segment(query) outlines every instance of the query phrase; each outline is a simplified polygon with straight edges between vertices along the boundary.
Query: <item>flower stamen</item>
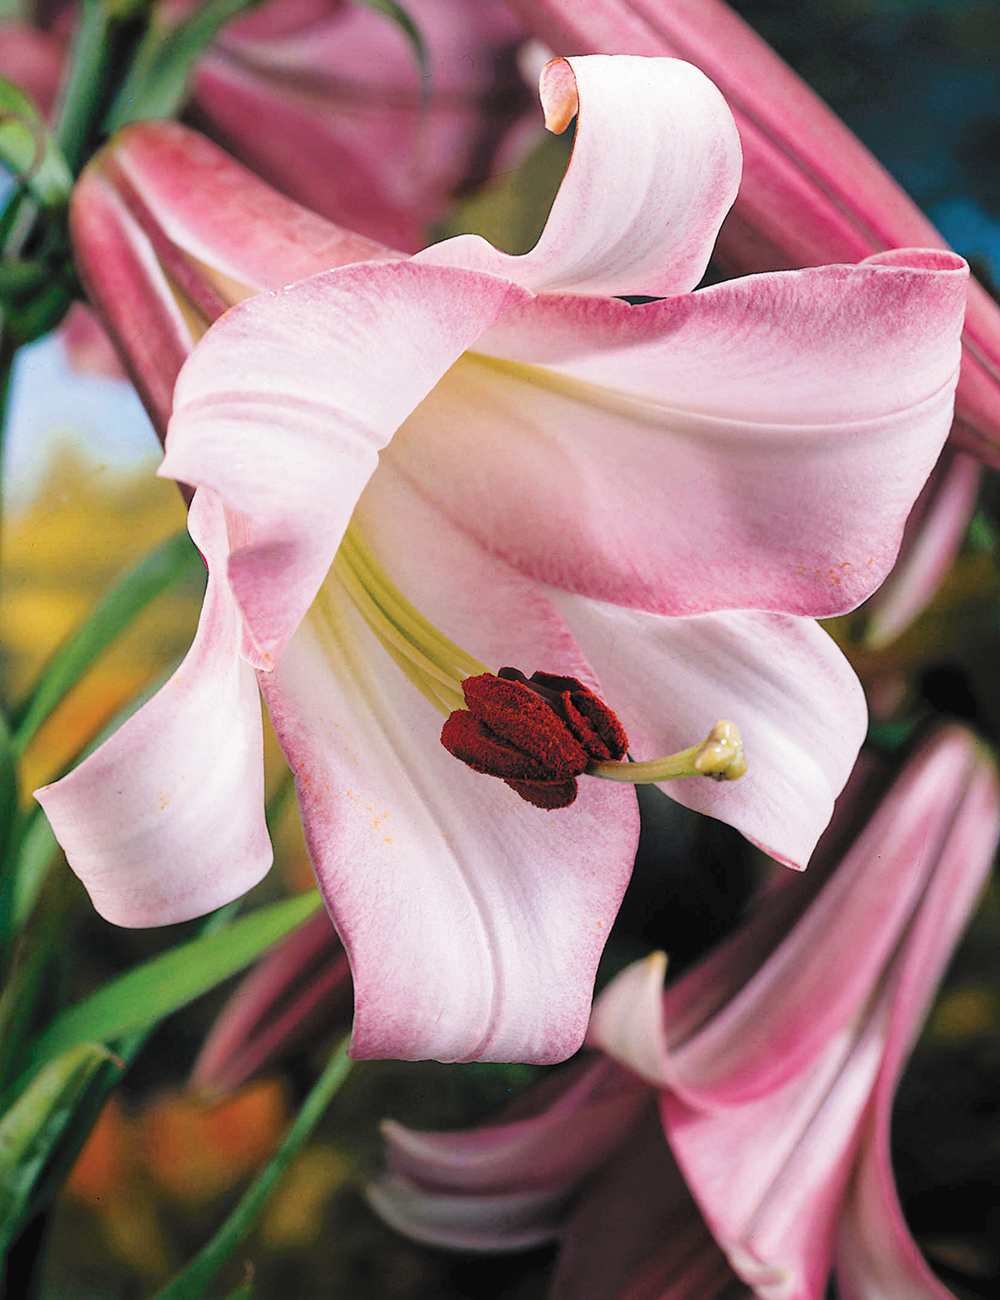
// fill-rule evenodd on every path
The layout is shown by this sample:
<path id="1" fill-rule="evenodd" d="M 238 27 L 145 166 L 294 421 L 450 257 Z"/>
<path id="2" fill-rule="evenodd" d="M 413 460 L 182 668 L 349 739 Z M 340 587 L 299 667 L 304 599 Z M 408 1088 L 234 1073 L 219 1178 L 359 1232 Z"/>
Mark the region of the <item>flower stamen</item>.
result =
<path id="1" fill-rule="evenodd" d="M 372 555 L 354 523 L 348 526 L 334 562 L 334 573 L 357 610 L 387 652 L 404 674 L 426 699 L 445 716 L 463 705 L 462 681 L 469 676 L 489 672 L 486 667 L 446 637 L 408 602 Z"/>
<path id="2" fill-rule="evenodd" d="M 719 721 L 704 741 L 676 754 L 644 762 L 625 761 L 629 739 L 614 712 L 578 679 L 536 671 L 529 679 L 517 668 L 503 667 L 496 674 L 451 641 L 409 603 L 375 559 L 355 524 L 349 525 L 334 562 L 334 573 L 359 614 L 404 675 L 446 719 L 440 738 L 445 748 L 475 771 L 500 778 L 528 802 L 545 809 L 565 808 L 576 800 L 580 775 L 641 785 L 704 775 L 716 780 L 736 780 L 747 770 L 740 735 L 734 723 Z"/>

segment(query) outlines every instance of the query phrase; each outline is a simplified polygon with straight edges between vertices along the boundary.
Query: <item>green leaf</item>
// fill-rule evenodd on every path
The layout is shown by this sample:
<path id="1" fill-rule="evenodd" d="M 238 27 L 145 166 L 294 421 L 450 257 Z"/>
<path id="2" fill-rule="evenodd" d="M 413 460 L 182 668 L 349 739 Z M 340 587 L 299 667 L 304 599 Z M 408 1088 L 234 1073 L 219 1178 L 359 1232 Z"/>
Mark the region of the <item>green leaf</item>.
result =
<path id="1" fill-rule="evenodd" d="M 64 1053 L 42 1070 L 0 1120 L 0 1256 L 4 1253 L 17 1231 L 29 1203 L 32 1191 L 51 1153 L 98 1068 L 111 1058 L 108 1049 L 96 1043 L 81 1043 Z"/>
<path id="2" fill-rule="evenodd" d="M 183 577 L 204 573 L 204 567 L 199 553 L 186 532 L 169 539 L 146 557 L 109 592 L 87 619 L 55 653 L 44 668 L 37 684 L 15 718 L 14 749 L 20 753 L 61 700 L 98 657 L 147 605 Z"/>
<path id="3" fill-rule="evenodd" d="M 17 180 L 39 203 L 48 208 L 61 207 L 67 203 L 72 184 L 72 174 L 63 154 L 49 132 L 42 115 L 33 101 L 11 82 L 0 78 L 0 160 L 14 175 Z"/>
<path id="4" fill-rule="evenodd" d="M 195 9 L 186 20 L 178 24 L 172 24 L 155 14 L 137 52 L 131 68 L 107 114 L 104 127 L 109 133 L 130 122 L 152 117 L 176 116 L 188 98 L 189 80 L 195 61 L 224 24 L 242 12 L 254 6 L 260 0 L 208 0 Z"/>
<path id="5" fill-rule="evenodd" d="M 16 759 L 16 752 L 6 719 L 0 709 L 0 849 L 7 843 L 11 823 L 17 811 L 19 799 Z"/>
<path id="6" fill-rule="evenodd" d="M 355 0 L 355 3 L 387 17 L 399 26 L 410 43 L 422 77 L 425 81 L 429 75 L 429 64 L 426 46 L 418 26 L 405 9 L 393 0 Z M 427 94 L 426 84 L 423 92 Z"/>
<path id="7" fill-rule="evenodd" d="M 52 829 L 40 808 L 36 806 L 21 840 L 15 868 L 12 875 L 11 928 L 15 931 L 20 930 L 29 918 L 59 847 Z"/>
<path id="8" fill-rule="evenodd" d="M 28 1050 L 28 1071 L 34 1070 L 76 1045 L 89 1041 L 110 1042 L 149 1025 L 177 1010 L 242 969 L 316 910 L 320 898 L 316 890 L 260 908 L 217 933 L 209 933 L 181 944 L 119 976 L 56 1017 L 44 1034 Z"/>
<path id="9" fill-rule="evenodd" d="M 331 1100 L 347 1076 L 353 1063 L 347 1055 L 346 1038 L 334 1053 L 329 1063 L 310 1093 L 276 1154 L 247 1191 L 235 1209 L 214 1237 L 183 1270 L 155 1295 L 154 1300 L 200 1300 L 215 1277 L 252 1228 L 266 1201 L 293 1158 L 305 1143 Z"/>

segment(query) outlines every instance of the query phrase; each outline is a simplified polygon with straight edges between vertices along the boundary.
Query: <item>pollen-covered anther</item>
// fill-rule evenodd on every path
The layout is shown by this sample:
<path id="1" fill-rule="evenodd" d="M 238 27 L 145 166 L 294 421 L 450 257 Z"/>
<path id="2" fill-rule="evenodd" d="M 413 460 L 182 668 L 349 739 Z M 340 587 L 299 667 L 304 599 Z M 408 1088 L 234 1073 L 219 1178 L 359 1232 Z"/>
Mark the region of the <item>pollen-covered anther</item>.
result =
<path id="1" fill-rule="evenodd" d="M 577 779 L 593 761 L 614 761 L 623 758 L 629 742 L 615 714 L 578 679 L 537 672 L 529 679 L 517 669 L 505 667 L 497 674 L 486 673 L 465 679 L 462 684 L 467 709 L 452 711 L 441 732 L 442 743 L 448 751 L 478 772 L 499 777 L 528 802 L 545 809 L 568 807 L 577 797 Z"/>

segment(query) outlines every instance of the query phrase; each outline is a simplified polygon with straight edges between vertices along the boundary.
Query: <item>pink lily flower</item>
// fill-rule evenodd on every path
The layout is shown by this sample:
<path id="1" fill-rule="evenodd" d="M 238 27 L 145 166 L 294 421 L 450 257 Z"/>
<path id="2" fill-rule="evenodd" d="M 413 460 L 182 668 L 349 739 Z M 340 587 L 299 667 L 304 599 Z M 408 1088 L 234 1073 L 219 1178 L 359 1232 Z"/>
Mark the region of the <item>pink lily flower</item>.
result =
<path id="1" fill-rule="evenodd" d="M 760 276 L 694 293 L 739 180 L 739 144 L 731 116 L 716 88 L 690 64 L 622 57 L 552 62 L 541 75 L 548 124 L 562 130 L 582 106 L 572 161 L 538 246 L 519 258 L 465 235 L 406 259 L 372 247 L 301 211 L 175 124 L 140 126 L 120 137 L 80 183 L 73 225 L 82 271 L 160 419 L 172 408 L 161 472 L 196 489 L 189 522 L 211 573 L 198 638 L 174 679 L 103 747 L 38 797 L 99 911 L 119 924 L 153 925 L 199 914 L 250 887 L 270 864 L 261 797 L 259 686 L 293 772 L 314 868 L 351 962 L 356 992 L 353 1051 L 364 1056 L 563 1060 L 583 1039 L 596 963 L 629 875 L 638 831 L 634 794 L 616 780 L 663 780 L 674 799 L 729 822 L 783 861 L 804 867 L 851 767 L 865 728 L 864 700 L 854 674 L 812 617 L 847 610 L 871 592 L 892 564 L 905 519 L 950 427 L 967 269 L 960 258 L 938 251 L 885 253 L 866 264 Z M 440 718 L 469 703 L 525 742 L 519 752 L 483 739 L 478 772 L 461 765 L 439 744 Z M 604 697 L 624 726 L 634 765 L 612 761 L 535 721 L 561 711 L 602 744 L 614 729 L 586 687 Z M 724 728 L 687 750 L 721 716 L 738 720 L 752 763 L 742 781 L 698 780 L 705 759 L 736 776 L 740 759 Z M 519 785 L 559 785 L 568 807 L 530 807 L 483 768 Z M 486 671 L 509 663 L 550 676 L 522 685 Z M 663 299 L 635 307 L 612 295 L 642 293 Z"/>
<path id="2" fill-rule="evenodd" d="M 895 1295 L 940 1300 L 949 1295 L 924 1262 L 903 1219 L 890 1169 L 889 1126 L 894 1090 L 932 996 L 990 869 L 1000 830 L 1000 799 L 995 768 L 969 732 L 949 726 L 923 745 L 843 851 L 843 835 L 867 792 L 859 781 L 808 874 L 774 878 L 761 893 L 742 928 L 664 992 L 662 953 L 628 967 L 595 1004 L 589 1042 L 603 1051 L 542 1082 L 538 1097 L 494 1127 L 461 1133 L 417 1133 L 387 1122 L 388 1170 L 371 1188 L 370 1201 L 388 1221 L 419 1240 L 466 1249 L 517 1249 L 560 1235 L 564 1243 L 551 1293 L 553 1300 L 693 1299 L 752 1294 L 764 1300 L 822 1300 L 832 1267 L 846 1300 Z"/>
<path id="3" fill-rule="evenodd" d="M 733 275 L 863 259 L 877 252 L 901 246 L 948 247 L 938 232 L 880 164 L 833 112 L 723 0 L 508 0 L 530 29 L 554 49 L 573 54 L 619 53 L 684 58 L 702 69 L 720 87 L 737 121 L 744 154 L 743 180 L 737 201 L 721 231 L 715 256 Z M 962 372 L 957 392 L 953 440 L 991 465 L 1000 466 L 1000 309 L 979 283 L 971 280 L 965 324 Z"/>

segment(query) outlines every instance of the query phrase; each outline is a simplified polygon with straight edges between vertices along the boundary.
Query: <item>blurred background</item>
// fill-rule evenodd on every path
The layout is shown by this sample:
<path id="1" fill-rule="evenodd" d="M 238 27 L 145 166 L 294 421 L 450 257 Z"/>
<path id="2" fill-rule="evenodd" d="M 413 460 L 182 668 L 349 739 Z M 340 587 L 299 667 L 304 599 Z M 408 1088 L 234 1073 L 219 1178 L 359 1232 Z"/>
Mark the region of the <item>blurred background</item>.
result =
<path id="1" fill-rule="evenodd" d="M 100 1119 L 54 1214 L 37 1227 L 49 1240 L 47 1269 L 33 1284 L 35 1300 L 128 1300 L 154 1291 L 212 1233 L 271 1150 L 329 1051 L 336 1029 L 317 1030 L 230 1098 L 213 1102 L 185 1086 L 199 1047 L 232 987 L 228 985 L 160 1026 Z M 993 292 L 1000 277 L 1000 5 L 979 0 L 735 0 L 735 6 L 838 112 L 914 197 Z M 124 381 L 81 374 L 69 364 L 63 339 L 50 336 L 22 351 L 15 374 L 3 490 L 8 517 L 1 558 L 5 697 L 17 699 L 48 654 L 122 573 L 154 544 L 184 526 L 184 508 L 173 484 L 154 478 L 160 448 L 136 398 Z M 533 1067 L 377 1062 L 357 1066 L 217 1292 L 237 1289 L 252 1270 L 255 1297 L 530 1300 L 544 1296 L 550 1251 L 485 1259 L 423 1249 L 391 1233 L 368 1209 L 358 1189 L 379 1158 L 378 1121 L 388 1116 L 419 1128 L 450 1128 L 487 1116 L 541 1073 Z M 893 1153 L 904 1207 L 917 1239 L 938 1272 L 960 1296 L 1000 1295 L 1000 897 L 992 887 L 962 947 L 897 1096 Z M 968 540 L 934 604 L 904 636 L 877 654 L 854 646 L 851 621 L 832 629 L 868 683 L 892 680 L 898 703 L 892 728 L 875 728 L 874 743 L 891 748 L 933 714 L 955 714 L 1000 743 L 1000 593 L 996 568 L 1000 492 L 989 474 Z M 607 972 L 656 946 L 667 950 L 675 975 L 730 929 L 765 864 L 729 829 L 680 809 L 654 790 L 642 794 L 644 829 L 636 875 L 607 951 Z M 194 581 L 159 600 L 79 685 L 40 733 L 29 754 L 30 780 L 40 784 L 141 690 L 159 679 L 182 655 L 195 628 L 202 588 Z M 548 138 L 518 168 L 458 205 L 443 233 L 477 229 L 513 252 L 531 246 L 565 161 L 566 142 Z M 102 923 L 63 864 L 65 980 L 80 992 L 177 940 L 185 929 L 130 933 Z M 285 804 L 274 826 L 278 868 L 258 891 L 262 900 L 305 888 L 311 878 L 292 807 Z M 283 762 L 272 745 L 271 778 L 280 783 Z M 19 1279 L 14 1261 L 9 1295 L 29 1294 Z"/>

